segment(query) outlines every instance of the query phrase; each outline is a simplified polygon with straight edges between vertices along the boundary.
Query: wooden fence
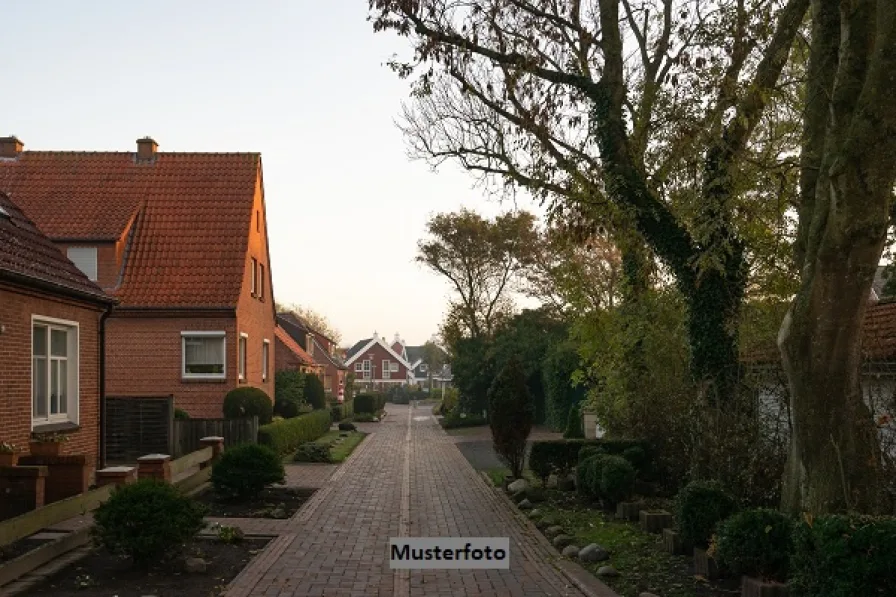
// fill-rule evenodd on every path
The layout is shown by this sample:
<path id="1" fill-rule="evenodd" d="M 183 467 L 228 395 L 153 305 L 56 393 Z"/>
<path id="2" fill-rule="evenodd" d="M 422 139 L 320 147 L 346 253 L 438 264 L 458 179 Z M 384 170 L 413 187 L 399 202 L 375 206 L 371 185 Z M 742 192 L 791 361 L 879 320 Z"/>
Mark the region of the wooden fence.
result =
<path id="1" fill-rule="evenodd" d="M 252 443 L 257 443 L 258 429 L 258 416 L 250 418 L 238 419 L 175 419 L 173 423 L 173 457 L 178 458 L 202 448 L 200 441 L 202 437 L 216 436 L 223 437 L 225 447 L 230 448 L 239 444 Z"/>
<path id="2" fill-rule="evenodd" d="M 104 464 L 109 465 L 134 464 L 139 456 L 154 453 L 168 454 L 172 446 L 173 396 L 159 397 L 120 397 L 108 396 L 103 400 L 104 418 Z"/>

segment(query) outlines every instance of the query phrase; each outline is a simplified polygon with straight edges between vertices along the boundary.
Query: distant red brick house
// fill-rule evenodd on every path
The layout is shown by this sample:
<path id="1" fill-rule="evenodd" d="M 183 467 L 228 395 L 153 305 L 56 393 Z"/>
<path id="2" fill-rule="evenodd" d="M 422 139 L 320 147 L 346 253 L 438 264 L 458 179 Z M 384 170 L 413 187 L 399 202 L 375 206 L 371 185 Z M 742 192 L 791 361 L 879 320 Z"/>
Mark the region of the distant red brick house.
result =
<path id="1" fill-rule="evenodd" d="M 62 444 L 63 454 L 84 454 L 94 466 L 99 460 L 99 418 L 101 383 L 101 321 L 115 302 L 70 262 L 37 228 L 6 195 L 0 193 L 0 441 L 15 444 L 27 454 L 31 432 L 55 431 L 66 434 L 70 440 Z"/>
<path id="2" fill-rule="evenodd" d="M 92 280 L 120 301 L 106 323 L 106 395 L 128 397 L 174 395 L 176 405 L 195 417 L 222 417 L 222 399 L 230 389 L 244 384 L 259 387 L 273 397 L 274 343 L 274 304 L 272 295 L 261 159 L 258 153 L 163 153 L 149 137 L 137 141 L 137 152 L 23 151 L 22 143 L 13 137 L 0 139 L 0 186 L 59 248 Z"/>
<path id="3" fill-rule="evenodd" d="M 359 389 L 387 389 L 396 385 L 407 385 L 413 382 L 413 368 L 407 360 L 405 351 L 398 352 L 384 339 L 375 333 L 372 337 L 356 342 L 346 353 L 346 365 L 353 368 L 355 376 L 355 387 Z M 398 348 L 402 348 L 402 343 L 398 341 L 391 343 Z"/>
<path id="4" fill-rule="evenodd" d="M 306 373 L 312 373 L 320 376 L 322 372 L 322 367 L 316 363 L 312 357 L 279 325 L 275 329 L 276 371 L 289 370 L 300 371 Z"/>
<path id="5" fill-rule="evenodd" d="M 277 315 L 278 325 L 300 346 L 307 352 L 319 367 L 318 375 L 321 379 L 326 393 L 330 397 L 337 397 L 340 388 L 344 388 L 347 367 L 339 355 L 338 347 L 334 341 L 320 332 L 314 329 L 302 318 L 292 313 L 281 313 Z"/>

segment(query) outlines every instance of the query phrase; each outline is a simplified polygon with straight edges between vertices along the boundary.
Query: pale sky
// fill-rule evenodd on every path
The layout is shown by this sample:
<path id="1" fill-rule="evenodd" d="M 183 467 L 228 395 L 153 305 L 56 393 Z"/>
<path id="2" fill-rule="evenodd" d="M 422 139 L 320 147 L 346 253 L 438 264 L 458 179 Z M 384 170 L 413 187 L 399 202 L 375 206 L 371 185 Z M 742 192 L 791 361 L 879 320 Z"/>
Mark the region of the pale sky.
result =
<path id="1" fill-rule="evenodd" d="M 262 155 L 275 299 L 305 305 L 327 316 L 349 344 L 376 331 L 390 338 L 398 331 L 409 344 L 422 343 L 437 331 L 450 292 L 446 282 L 413 262 L 417 241 L 430 214 L 469 207 L 491 216 L 507 208 L 474 187 L 472 176 L 451 165 L 434 174 L 426 163 L 408 160 L 405 141 L 395 124 L 408 88 L 383 63 L 408 43 L 389 34 L 374 34 L 367 18 L 367 0 L 154 0 L 143 2 L 50 0 L 0 1 L 4 54 L 1 64 L 0 135 L 16 134 L 29 150 L 135 151 L 137 137 L 152 136 L 163 151 L 259 151 Z M 519 207 L 536 209 L 530 202 Z"/>

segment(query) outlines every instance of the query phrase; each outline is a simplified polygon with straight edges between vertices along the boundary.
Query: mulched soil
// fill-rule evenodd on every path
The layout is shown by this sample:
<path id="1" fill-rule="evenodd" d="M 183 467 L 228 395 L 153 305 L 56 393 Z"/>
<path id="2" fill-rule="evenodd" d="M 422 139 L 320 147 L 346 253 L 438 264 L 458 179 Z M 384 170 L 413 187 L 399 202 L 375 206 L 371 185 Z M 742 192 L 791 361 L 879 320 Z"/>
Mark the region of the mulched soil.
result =
<path id="1" fill-rule="evenodd" d="M 282 487 L 272 487 L 266 489 L 255 498 L 249 501 L 226 501 L 218 500 L 213 490 L 209 489 L 197 495 L 195 499 L 205 505 L 208 509 L 206 516 L 212 517 L 237 518 L 259 518 L 282 519 L 291 517 L 313 494 L 314 490 Z"/>
<path id="2" fill-rule="evenodd" d="M 26 538 L 14 542 L 6 546 L 0 547 L 0 563 L 12 560 L 56 539 L 30 539 Z"/>
<path id="3" fill-rule="evenodd" d="M 54 575 L 22 595 L 29 597 L 35 596 L 72 597 L 138 597 L 149 595 L 160 597 L 175 597 L 188 596 L 205 597 L 221 595 L 229 582 L 262 550 L 269 539 L 248 539 L 239 544 L 231 545 L 212 540 L 197 539 L 190 543 L 183 552 L 186 557 L 202 557 L 208 564 L 207 572 L 192 574 L 180 571 L 176 562 L 165 562 L 157 564 L 147 570 L 132 567 L 129 563 L 100 550 L 95 550 L 85 558 Z"/>

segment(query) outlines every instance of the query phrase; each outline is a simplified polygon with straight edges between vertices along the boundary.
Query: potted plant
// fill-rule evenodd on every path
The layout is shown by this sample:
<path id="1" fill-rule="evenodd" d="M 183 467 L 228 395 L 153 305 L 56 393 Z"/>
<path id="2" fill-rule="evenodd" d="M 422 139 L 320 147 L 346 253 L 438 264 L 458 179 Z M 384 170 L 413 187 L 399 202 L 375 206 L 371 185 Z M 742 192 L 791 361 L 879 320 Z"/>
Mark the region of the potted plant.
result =
<path id="1" fill-rule="evenodd" d="M 789 593 L 786 583 L 792 547 L 793 521 L 784 513 L 767 509 L 754 509 L 737 513 L 719 525 L 714 547 L 718 560 L 727 570 L 742 576 L 741 597 L 786 597 Z"/>
<path id="2" fill-rule="evenodd" d="M 15 466 L 17 463 L 20 450 L 17 445 L 6 442 L 0 442 L 0 466 Z"/>
<path id="3" fill-rule="evenodd" d="M 57 456 L 61 453 L 62 443 L 68 441 L 68 436 L 62 433 L 54 432 L 48 432 L 44 433 L 33 433 L 30 445 L 30 451 L 33 456 Z"/>

